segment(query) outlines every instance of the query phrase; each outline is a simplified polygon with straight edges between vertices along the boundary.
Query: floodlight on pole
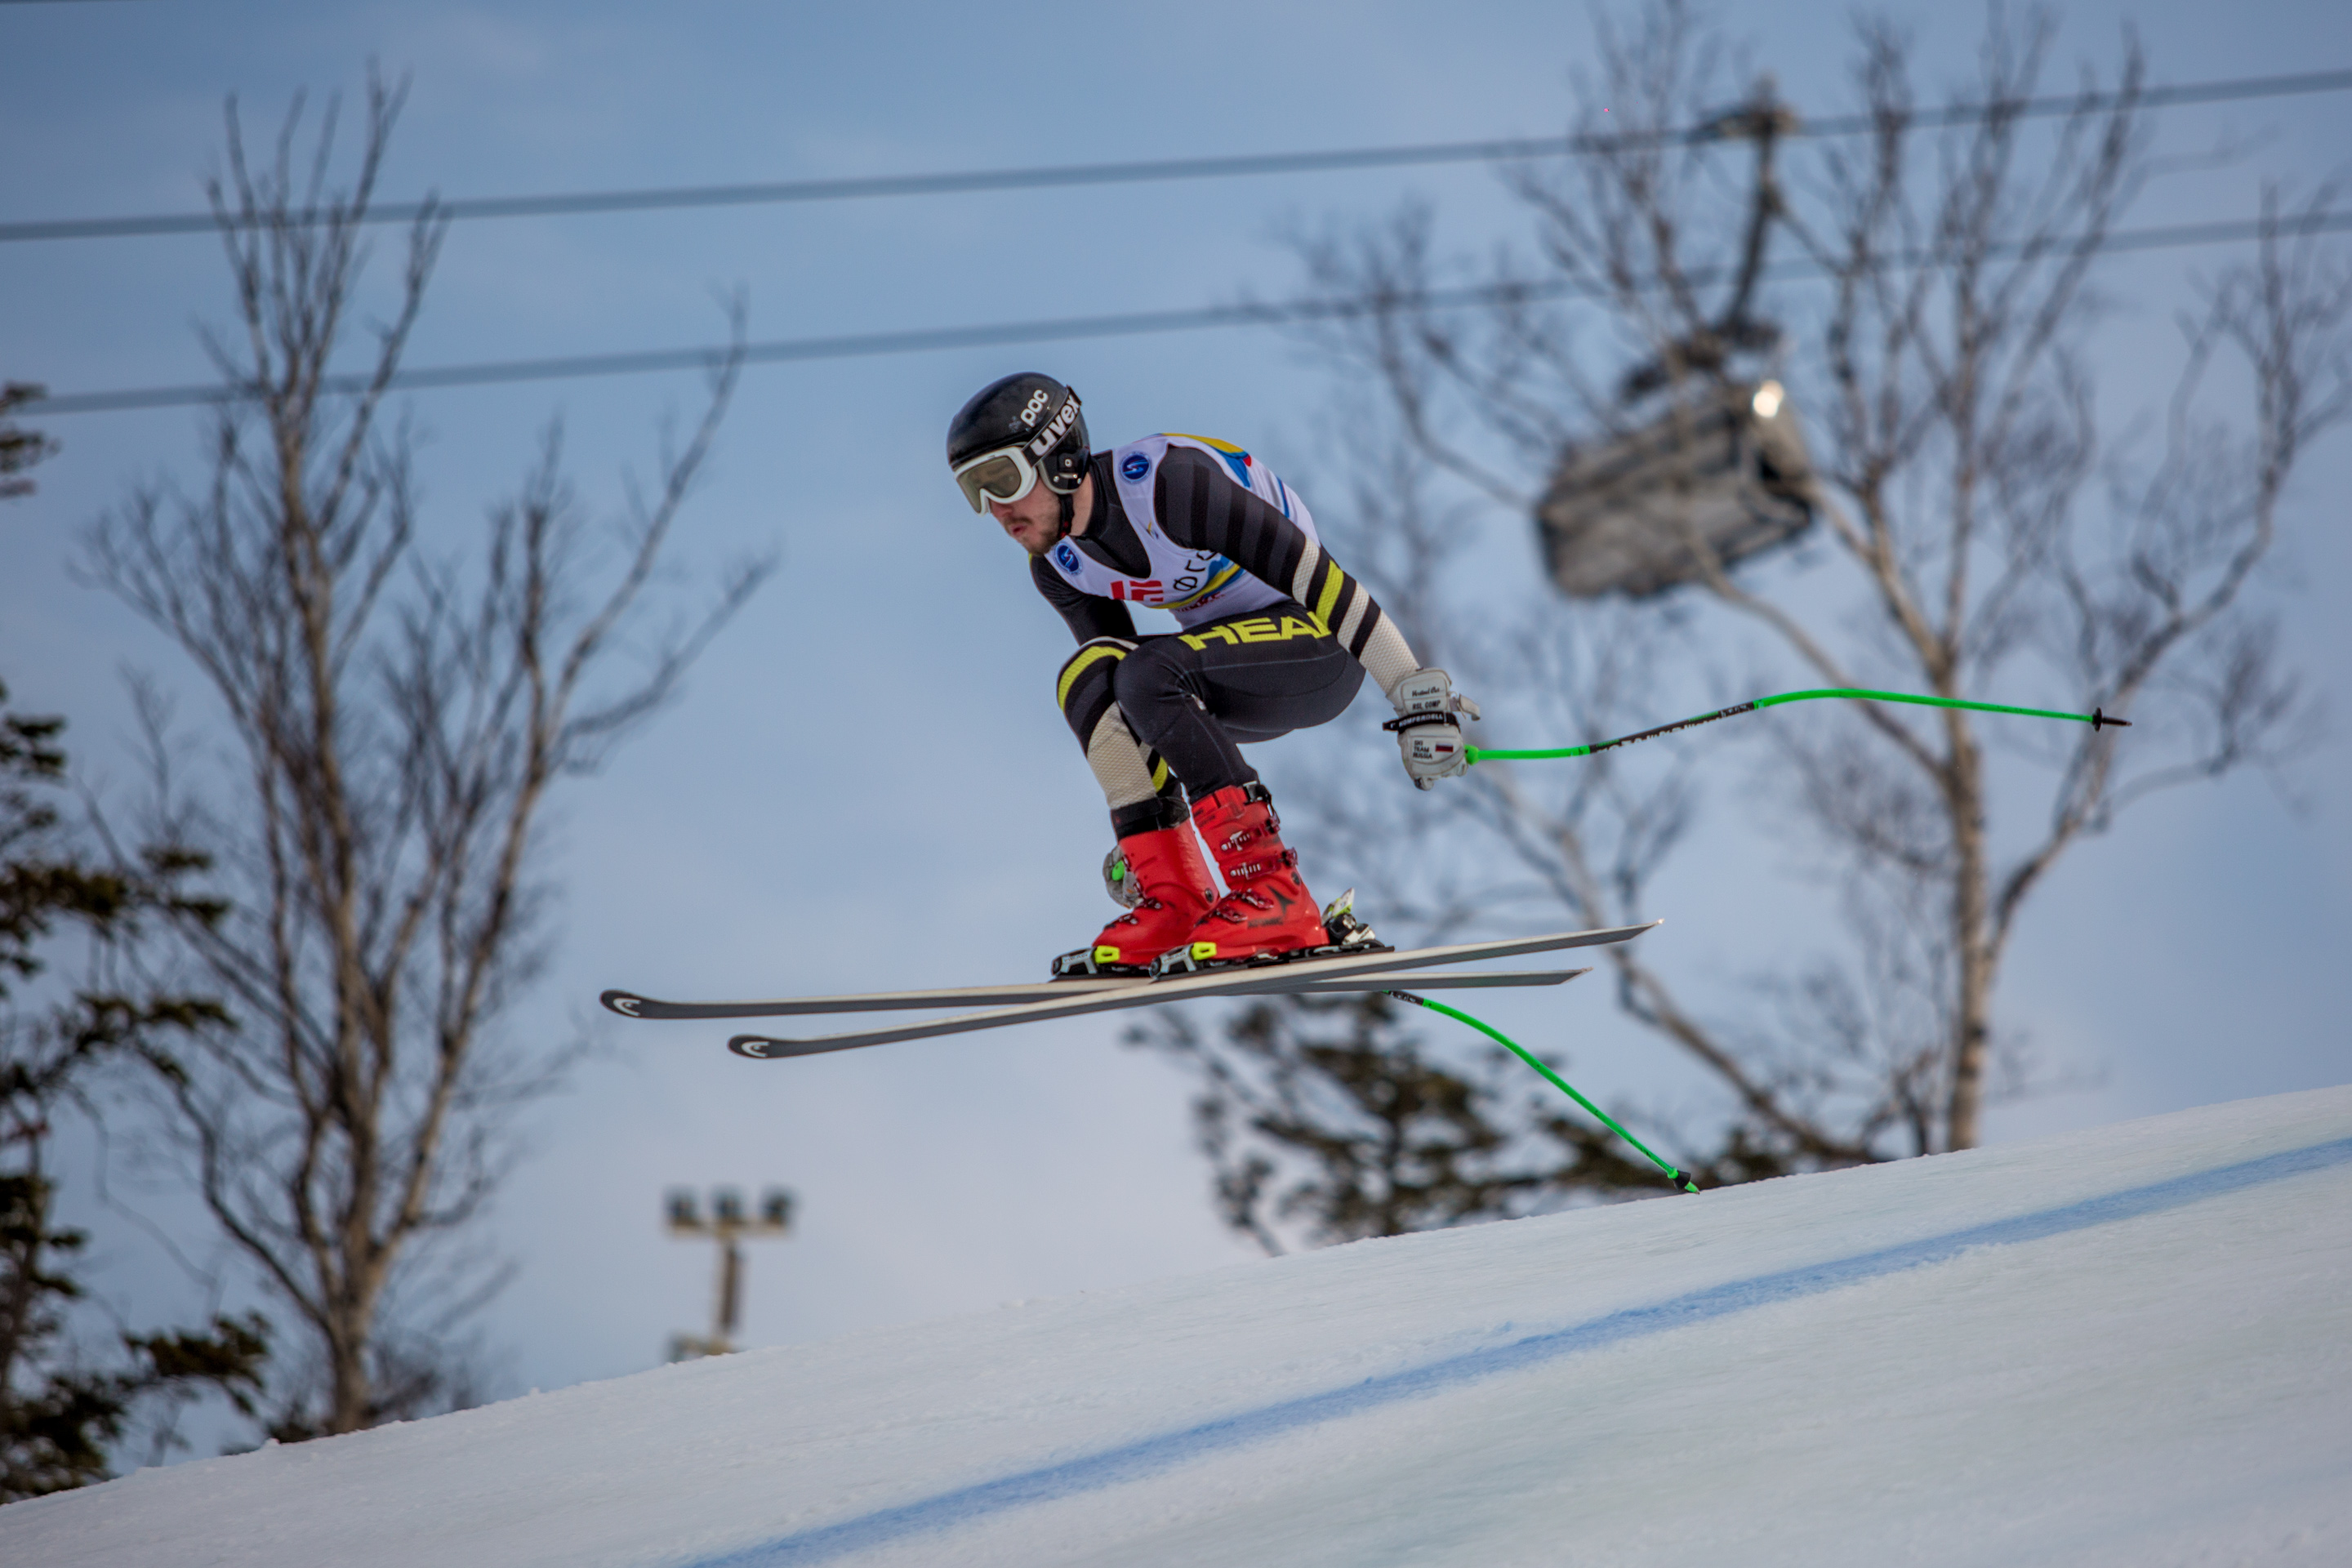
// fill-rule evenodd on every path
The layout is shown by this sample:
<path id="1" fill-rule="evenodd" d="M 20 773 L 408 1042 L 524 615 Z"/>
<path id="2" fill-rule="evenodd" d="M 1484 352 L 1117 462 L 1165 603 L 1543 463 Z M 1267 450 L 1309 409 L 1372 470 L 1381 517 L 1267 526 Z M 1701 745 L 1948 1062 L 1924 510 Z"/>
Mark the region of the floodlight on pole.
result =
<path id="1" fill-rule="evenodd" d="M 742 1279 L 741 1241 L 748 1238 L 775 1238 L 789 1234 L 793 1201 L 789 1190 L 772 1186 L 763 1193 L 757 1215 L 747 1214 L 741 1189 L 730 1186 L 712 1189 L 709 1218 L 705 1217 L 692 1188 L 672 1188 L 666 1204 L 668 1233 L 675 1237 L 709 1237 L 720 1243 L 712 1331 L 708 1336 L 673 1335 L 669 1359 L 673 1361 L 731 1353 L 739 1323 Z"/>

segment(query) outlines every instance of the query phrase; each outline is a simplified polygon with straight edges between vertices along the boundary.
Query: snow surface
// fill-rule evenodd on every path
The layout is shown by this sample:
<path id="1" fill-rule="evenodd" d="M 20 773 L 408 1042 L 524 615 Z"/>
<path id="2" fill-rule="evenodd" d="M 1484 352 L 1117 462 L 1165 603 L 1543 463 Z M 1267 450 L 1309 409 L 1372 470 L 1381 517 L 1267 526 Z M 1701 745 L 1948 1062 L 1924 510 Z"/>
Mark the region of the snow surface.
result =
<path id="1" fill-rule="evenodd" d="M 679 1366 L 368 1433 L 177 1467 L 0 1510 L 0 1564 L 568 1565 L 741 1568 L 784 1563 L 2352 1563 L 2352 1087 L 2200 1110 L 2023 1145 L 1349 1247 L 1129 1289 Z"/>

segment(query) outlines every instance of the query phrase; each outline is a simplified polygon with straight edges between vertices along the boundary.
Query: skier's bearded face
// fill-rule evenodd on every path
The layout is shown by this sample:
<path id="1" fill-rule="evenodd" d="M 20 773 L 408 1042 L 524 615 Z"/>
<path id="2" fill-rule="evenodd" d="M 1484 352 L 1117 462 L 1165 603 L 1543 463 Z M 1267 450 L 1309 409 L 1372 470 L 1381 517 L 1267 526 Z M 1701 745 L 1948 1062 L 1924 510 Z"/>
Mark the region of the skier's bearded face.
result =
<path id="1" fill-rule="evenodd" d="M 1010 536 L 1033 556 L 1045 556 L 1059 539 L 1062 498 L 1041 481 L 1015 502 L 988 501 L 989 513 Z M 1075 506 L 1073 532 L 1083 532 L 1091 500 L 1092 475 L 1087 475 L 1073 500 Z"/>

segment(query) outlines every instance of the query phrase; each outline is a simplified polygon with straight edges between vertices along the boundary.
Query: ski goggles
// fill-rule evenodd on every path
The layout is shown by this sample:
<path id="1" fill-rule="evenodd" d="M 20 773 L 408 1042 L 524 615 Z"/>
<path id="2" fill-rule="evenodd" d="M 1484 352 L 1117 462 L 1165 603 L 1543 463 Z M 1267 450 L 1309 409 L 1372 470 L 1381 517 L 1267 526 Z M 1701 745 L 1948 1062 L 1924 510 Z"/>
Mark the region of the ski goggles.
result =
<path id="1" fill-rule="evenodd" d="M 986 453 L 968 460 L 952 470 L 956 481 L 976 513 L 985 513 L 989 503 L 1011 504 L 1025 497 L 1037 484 L 1041 471 L 1024 448 L 1018 446 Z"/>

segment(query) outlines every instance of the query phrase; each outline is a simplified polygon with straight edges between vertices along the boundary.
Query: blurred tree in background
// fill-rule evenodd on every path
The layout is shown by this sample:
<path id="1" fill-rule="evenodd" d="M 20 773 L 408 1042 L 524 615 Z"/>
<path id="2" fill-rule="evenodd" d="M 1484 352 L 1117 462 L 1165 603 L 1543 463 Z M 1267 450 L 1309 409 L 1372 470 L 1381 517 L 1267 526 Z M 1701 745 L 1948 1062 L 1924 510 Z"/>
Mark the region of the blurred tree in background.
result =
<path id="1" fill-rule="evenodd" d="M 1463 1066 L 1433 1058 L 1385 994 L 1286 998 L 1251 1003 L 1223 1020 L 1217 1038 L 1203 1038 L 1184 1008 L 1164 1009 L 1130 1031 L 1129 1039 L 1166 1052 L 1202 1081 L 1194 1106 L 1196 1141 L 1212 1163 L 1220 1217 L 1269 1253 L 1521 1215 L 1584 1194 L 1626 1194 L 1668 1188 L 1664 1174 L 1605 1131 L 1569 1115 L 1567 1104 L 1497 1047 Z"/>
<path id="2" fill-rule="evenodd" d="M 470 1402 L 473 1378 L 457 1330 L 506 1279 L 507 1265 L 467 1238 L 511 1160 L 517 1114 L 560 1079 L 571 1042 L 503 1036 L 494 1024 L 539 967 L 547 907 L 539 816 L 557 782 L 588 774 L 676 690 L 684 671 L 772 569 L 765 560 L 739 563 L 707 604 L 657 626 L 645 624 L 665 597 L 656 571 L 715 437 L 742 360 L 743 307 L 732 307 L 733 348 L 711 365 L 709 401 L 682 447 L 665 439 L 657 479 L 608 531 L 593 528 L 562 474 L 560 434 L 551 427 L 520 490 L 461 552 L 436 554 L 421 530 L 409 426 L 384 411 L 446 228 L 431 201 L 411 225 L 390 309 L 362 335 L 363 226 L 404 90 L 371 78 L 355 173 L 335 184 L 336 104 L 307 137 L 298 100 L 267 163 L 249 162 L 231 101 L 226 175 L 207 187 L 235 284 L 236 332 L 205 342 L 222 379 L 201 483 L 141 485 L 87 532 L 83 569 L 180 646 L 212 699 L 193 737 L 181 738 L 159 686 L 140 687 L 154 777 L 150 833 L 205 855 L 230 907 L 215 920 L 171 911 L 187 958 L 236 1013 L 234 1025 L 201 1031 L 150 1079 L 176 1168 L 300 1333 L 273 1381 L 269 1431 L 286 1439 L 352 1430 Z"/>
<path id="3" fill-rule="evenodd" d="M 213 1391 L 250 1415 L 268 1352 L 268 1326 L 258 1316 L 216 1317 L 204 1331 L 119 1331 L 113 1353 L 96 1358 L 77 1349 L 65 1314 L 86 1293 L 74 1270 L 88 1237 L 56 1221 L 47 1153 L 58 1115 L 68 1106 L 97 1120 L 92 1082 L 124 1058 L 171 1072 L 171 1046 L 227 1022 L 217 1001 L 161 989 L 142 973 L 137 955 L 166 921 L 216 921 L 220 907 L 181 889 L 202 863 L 168 847 L 150 850 L 134 868 L 91 858 L 79 836 L 68 833 L 52 799 L 64 784 L 66 756 L 57 744 L 64 721 L 0 711 L 0 1503 L 106 1479 L 109 1450 L 126 1437 L 136 1415 L 154 1415 L 152 1458 L 172 1447 L 178 1405 Z M 45 952 L 72 936 L 80 938 L 82 977 L 69 998 L 33 1006 L 17 994 L 47 969 Z"/>
<path id="4" fill-rule="evenodd" d="M 2126 733 L 1857 703 L 1772 715 L 1747 795 L 1843 906 L 1845 939 L 1727 1005 L 1655 937 L 1603 950 L 1624 1013 L 1683 1055 L 1712 1089 L 1708 1111 L 1623 1111 L 1675 1163 L 1725 1181 L 1973 1146 L 1989 1095 L 2027 1078 L 1994 1000 L 2020 916 L 2064 856 L 2155 791 L 2290 760 L 2313 735 L 2313 713 L 2255 590 L 2298 458 L 2352 409 L 2352 270 L 2323 225 L 2331 190 L 2297 207 L 2264 186 L 2252 255 L 2200 281 L 2179 323 L 2181 368 L 2161 416 L 2117 427 L 2099 408 L 2095 273 L 2152 176 L 2142 61 L 2127 37 L 2113 80 L 2037 100 L 2055 25 L 2046 12 L 1990 12 L 1971 87 L 1938 110 L 1916 101 L 1907 40 L 1889 23 L 1857 23 L 1856 111 L 1818 139 L 1801 177 L 1781 175 L 1774 153 L 1808 127 L 1676 0 L 1659 0 L 1623 28 L 1607 19 L 1571 127 L 1581 151 L 1509 174 L 1532 243 L 1482 263 L 1444 261 L 1426 207 L 1300 240 L 1318 293 L 1364 302 L 1309 330 L 1340 372 L 1348 482 L 1330 494 L 1304 476 L 1335 551 L 1398 618 L 1422 657 L 1487 702 L 1482 745 L 1586 742 L 1790 686 L 1878 688 L 2129 716 Z M 1701 816 L 1693 747 L 1662 742 L 1567 763 L 1482 763 L 1458 785 L 1417 797 L 1370 752 L 1325 770 L 1289 813 L 1304 841 L 1380 889 L 1384 923 L 1414 943 L 1507 921 L 1616 925 L 1650 918 L 1654 882 Z M 1357 1062 L 1289 1052 L 1274 1116 L 1240 1069 L 1313 1016 L 1300 1003 L 1246 1011 L 1213 1047 L 1165 1023 L 1150 1037 L 1192 1061 L 1203 1089 L 1201 1126 L 1228 1221 L 1255 1235 L 1249 1173 L 1304 1157 L 1318 1214 L 1379 1195 L 1344 1136 L 1367 1094 Z M 1485 1098 L 1454 1132 L 1467 1145 L 1524 1152 L 1514 1202 L 1623 1191 L 1578 1151 L 1550 1153 L 1521 1109 Z M 1536 534 L 1552 585 L 1524 592 L 1475 526 L 1486 515 Z M 1465 1194 L 1462 1211 L 1424 1210 L 1430 1224 L 1508 1212 Z M 1401 1089 L 1429 1070 L 1417 1053 L 1395 1058 Z"/>
<path id="5" fill-rule="evenodd" d="M 19 498 L 33 492 L 34 481 L 18 476 L 58 450 L 57 443 L 45 433 L 27 429 L 13 423 L 10 416 L 20 405 L 40 400 L 46 395 L 46 387 L 32 384 L 0 381 L 0 500 Z"/>

